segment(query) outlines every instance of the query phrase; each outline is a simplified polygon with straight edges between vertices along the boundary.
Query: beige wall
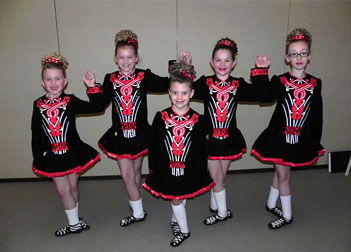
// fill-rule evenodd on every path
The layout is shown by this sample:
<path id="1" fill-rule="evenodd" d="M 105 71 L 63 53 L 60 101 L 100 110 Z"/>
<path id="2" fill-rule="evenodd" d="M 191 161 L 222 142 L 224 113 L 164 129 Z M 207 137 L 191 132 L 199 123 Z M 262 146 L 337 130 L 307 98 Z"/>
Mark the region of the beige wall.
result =
<path id="1" fill-rule="evenodd" d="M 105 73 L 116 70 L 113 60 L 114 35 L 119 29 L 131 28 L 139 35 L 141 61 L 138 67 L 152 69 L 156 74 L 167 75 L 167 60 L 175 58 L 177 49 L 176 34 L 178 22 L 179 50 L 190 50 L 193 56 L 193 62 L 199 75 L 211 73 L 209 62 L 214 44 L 220 37 L 229 36 L 236 41 L 239 49 L 238 64 L 232 75 L 249 79 L 249 69 L 253 67 L 256 54 L 263 52 L 269 55 L 272 59 L 270 74 L 279 74 L 288 70 L 284 64 L 284 40 L 288 31 L 298 26 L 302 26 L 310 30 L 313 36 L 312 61 L 307 71 L 323 80 L 324 122 L 322 142 L 328 151 L 351 149 L 351 121 L 350 104 L 351 84 L 349 79 L 351 51 L 351 1 L 281 1 L 189 0 L 136 0 L 132 1 L 102 0 L 0 0 L 0 109 L 2 118 L 0 124 L 0 178 L 16 178 L 35 177 L 31 170 L 31 138 L 30 123 L 33 100 L 44 93 L 40 85 L 40 59 L 45 53 L 58 50 L 70 60 L 68 72 L 69 85 L 67 93 L 75 93 L 79 98 L 87 99 L 81 77 L 84 72 L 89 69 L 95 71 L 98 80 L 102 81 Z M 239 128 L 242 130 L 249 148 L 260 133 L 267 125 L 274 107 L 262 107 L 244 104 L 238 106 L 237 116 Z M 111 124 L 109 107 L 104 115 L 93 117 L 81 117 L 76 120 L 81 139 L 98 149 L 96 142 Z M 87 172 L 86 176 L 119 174 L 116 162 L 103 155 L 102 160 L 92 169 Z M 167 95 L 149 95 L 149 122 L 157 111 L 170 105 Z M 268 167 L 247 154 L 240 160 L 233 163 L 230 169 L 248 169 Z M 202 113 L 202 104 L 194 103 L 191 106 Z M 148 173 L 146 157 L 143 167 L 143 173 Z M 326 164 L 328 159 L 324 156 L 318 164 Z M 55 1 L 56 2 L 57 28 L 55 18 Z"/>

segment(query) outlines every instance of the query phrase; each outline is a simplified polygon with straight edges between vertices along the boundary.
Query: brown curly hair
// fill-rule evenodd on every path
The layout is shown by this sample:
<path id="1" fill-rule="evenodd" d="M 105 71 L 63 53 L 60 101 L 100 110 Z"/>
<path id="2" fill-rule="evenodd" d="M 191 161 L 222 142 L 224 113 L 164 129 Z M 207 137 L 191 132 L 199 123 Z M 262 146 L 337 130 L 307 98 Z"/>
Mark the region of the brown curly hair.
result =
<path id="1" fill-rule="evenodd" d="M 233 61 L 234 61 L 238 52 L 237 46 L 235 42 L 231 39 L 227 37 L 218 40 L 213 50 L 212 55 L 212 59 L 214 59 L 215 52 L 221 49 L 228 49 L 231 53 L 231 54 Z"/>
<path id="2" fill-rule="evenodd" d="M 170 77 L 170 83 L 175 82 L 185 83 L 185 82 L 190 84 L 190 88 L 192 88 L 193 81 L 194 81 L 196 76 L 196 72 L 193 65 L 189 65 L 182 63 L 174 63 L 176 64 L 172 64 L 169 69 Z"/>
<path id="3" fill-rule="evenodd" d="M 301 41 L 305 41 L 308 47 L 310 53 L 311 50 L 312 36 L 306 29 L 302 28 L 296 28 L 290 32 L 287 36 L 286 41 L 286 49 L 285 53 L 288 54 L 288 50 L 290 45 L 295 42 Z"/>

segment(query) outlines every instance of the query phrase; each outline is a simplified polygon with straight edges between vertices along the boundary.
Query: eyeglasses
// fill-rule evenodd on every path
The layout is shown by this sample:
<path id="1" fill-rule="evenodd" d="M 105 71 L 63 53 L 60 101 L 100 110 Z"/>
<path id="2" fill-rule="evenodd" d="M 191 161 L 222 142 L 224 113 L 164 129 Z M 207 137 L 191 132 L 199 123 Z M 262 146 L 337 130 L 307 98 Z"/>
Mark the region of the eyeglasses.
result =
<path id="1" fill-rule="evenodd" d="M 291 53 L 287 55 L 291 58 L 297 58 L 299 56 L 301 57 L 305 57 L 309 56 L 309 52 L 303 52 L 299 53 Z"/>

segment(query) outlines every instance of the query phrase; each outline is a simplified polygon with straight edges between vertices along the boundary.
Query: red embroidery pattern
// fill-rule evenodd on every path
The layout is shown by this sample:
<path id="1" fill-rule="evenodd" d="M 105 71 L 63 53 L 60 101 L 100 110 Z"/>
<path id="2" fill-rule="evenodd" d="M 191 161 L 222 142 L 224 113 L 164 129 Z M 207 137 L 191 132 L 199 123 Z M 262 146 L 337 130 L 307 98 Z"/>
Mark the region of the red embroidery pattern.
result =
<path id="1" fill-rule="evenodd" d="M 66 144 L 66 134 L 68 127 L 69 121 L 63 120 L 64 116 L 63 117 L 64 112 L 62 112 L 60 116 L 60 109 L 65 112 L 67 104 L 70 100 L 70 96 L 65 96 L 61 101 L 61 98 L 51 99 L 47 99 L 43 101 L 41 99 L 37 100 L 37 106 L 40 110 L 41 114 L 44 118 L 42 121 L 43 128 L 46 130 L 48 137 L 50 134 L 49 140 L 52 146 L 52 152 L 59 155 L 67 152 L 68 148 Z"/>
<path id="2" fill-rule="evenodd" d="M 50 144 L 52 145 L 52 152 L 65 151 L 69 150 L 68 149 L 67 144 L 66 142 L 61 142 L 63 143 L 54 143 Z"/>
<path id="3" fill-rule="evenodd" d="M 137 127 L 136 128 L 136 123 L 134 122 L 129 122 L 127 123 L 121 123 L 121 126 L 122 130 L 127 130 L 134 129 L 134 131 Z"/>
<path id="4" fill-rule="evenodd" d="M 48 100 L 44 100 L 44 103 L 41 99 L 37 101 L 37 107 L 41 109 L 42 110 L 46 110 L 46 115 L 48 116 L 49 122 L 48 126 L 50 130 L 50 134 L 54 137 L 60 136 L 61 134 L 61 125 L 58 119 L 59 112 L 59 108 L 65 106 L 66 106 L 70 99 L 71 98 L 67 96 L 66 95 L 62 101 L 61 102 L 61 98 L 57 98 L 57 102 L 51 103 L 49 103 L 53 101 Z"/>
<path id="5" fill-rule="evenodd" d="M 286 129 L 284 133 L 286 136 L 286 142 L 290 144 L 295 144 L 299 142 L 299 136 L 304 123 L 308 115 L 310 108 L 311 101 L 311 97 L 314 88 L 317 84 L 317 80 L 315 78 L 307 79 L 297 79 L 292 76 L 289 80 L 283 75 L 280 79 L 281 83 L 285 85 L 285 88 L 287 92 L 287 97 L 282 105 L 284 110 L 286 121 Z M 290 90 L 293 90 L 292 95 L 290 91 Z"/>
<path id="6" fill-rule="evenodd" d="M 170 168 L 180 168 L 184 169 L 185 167 L 185 163 L 183 162 L 170 161 Z"/>
<path id="7" fill-rule="evenodd" d="M 311 79 L 310 83 L 308 83 L 308 79 L 305 83 L 301 84 L 299 84 L 289 81 L 288 81 L 286 77 L 281 77 L 281 82 L 285 85 L 287 89 L 294 89 L 294 103 L 291 109 L 292 109 L 292 119 L 296 120 L 300 120 L 304 111 L 305 107 L 306 90 L 307 90 L 311 91 L 316 85 L 316 79 Z"/>
<path id="8" fill-rule="evenodd" d="M 213 137 L 216 138 L 227 138 L 229 136 L 228 129 L 229 128 L 222 128 L 224 129 L 218 128 L 213 128 Z"/>
<path id="9" fill-rule="evenodd" d="M 251 72 L 251 76 L 264 75 L 268 75 L 268 69 L 266 68 L 264 69 L 252 69 Z"/>
<path id="10" fill-rule="evenodd" d="M 87 93 L 89 94 L 102 93 L 103 93 L 103 89 L 100 87 L 88 87 L 87 89 Z"/>
<path id="11" fill-rule="evenodd" d="M 172 170 L 172 175 L 177 176 L 184 175 L 185 161 L 191 143 L 189 134 L 186 134 L 186 129 L 192 130 L 193 125 L 198 121 L 199 115 L 194 113 L 190 119 L 190 115 L 184 116 L 179 116 L 171 114 L 171 116 L 168 115 L 167 111 L 163 111 L 161 114 L 161 118 L 164 120 L 167 129 L 172 127 L 171 134 L 166 135 L 167 141 L 165 141 L 166 147 L 169 155 L 170 161 L 170 167 Z"/>
<path id="12" fill-rule="evenodd" d="M 298 127 L 286 126 L 286 129 L 284 133 L 286 135 L 300 135 L 300 130 L 301 132 L 302 127 Z"/>
<path id="13" fill-rule="evenodd" d="M 121 120 L 124 137 L 128 138 L 132 138 L 136 136 L 136 127 L 132 126 L 136 119 L 137 115 L 141 102 L 140 95 L 138 90 L 141 82 L 144 78 L 144 72 L 139 72 L 137 76 L 134 73 L 127 76 L 120 74 L 116 77 L 116 74 L 111 74 L 110 79 L 114 87 L 115 93 L 115 105 L 119 114 Z M 125 123 L 129 124 L 124 129 Z"/>
<path id="14" fill-rule="evenodd" d="M 209 106 L 210 114 L 212 120 L 213 128 L 217 130 L 215 130 L 213 136 L 219 139 L 223 139 L 228 137 L 228 134 L 223 134 L 217 129 L 228 129 L 230 123 L 229 116 L 234 113 L 234 103 L 232 99 L 230 99 L 230 94 L 235 95 L 237 89 L 239 85 L 239 80 L 233 80 L 230 82 L 221 82 L 217 81 L 214 83 L 212 78 L 207 78 L 206 82 L 210 89 L 210 94 L 216 93 L 215 99 L 211 101 Z M 215 117 L 212 115 L 216 115 Z"/>
<path id="15" fill-rule="evenodd" d="M 135 79 L 135 75 L 131 75 L 132 79 L 127 80 L 123 80 L 124 75 L 118 75 L 118 79 L 114 73 L 110 77 L 111 82 L 120 89 L 120 93 L 123 98 L 122 101 L 123 115 L 128 115 L 132 114 L 132 109 L 134 105 L 132 100 L 133 86 L 140 83 L 140 82 L 144 77 L 144 72 L 139 72 L 138 76 Z"/>

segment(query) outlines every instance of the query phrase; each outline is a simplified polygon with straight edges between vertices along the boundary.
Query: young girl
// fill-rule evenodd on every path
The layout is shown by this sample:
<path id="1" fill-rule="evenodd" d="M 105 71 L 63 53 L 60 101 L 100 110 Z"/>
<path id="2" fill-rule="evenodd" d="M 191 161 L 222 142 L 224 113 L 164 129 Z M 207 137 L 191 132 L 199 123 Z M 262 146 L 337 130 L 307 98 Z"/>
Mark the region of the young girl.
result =
<path id="1" fill-rule="evenodd" d="M 171 201 L 173 216 L 171 223 L 172 231 L 175 237 L 169 242 L 172 247 L 178 246 L 186 239 L 190 236 L 187 220 L 185 205 L 185 200 L 201 194 L 211 189 L 214 185 L 207 171 L 205 124 L 203 117 L 189 107 L 190 99 L 193 95 L 192 83 L 195 77 L 195 73 L 193 66 L 178 63 L 171 66 L 170 71 L 171 79 L 169 89 L 169 94 L 172 106 L 162 111 L 157 113 L 153 121 L 151 141 L 149 152 L 149 163 L 150 175 L 142 186 L 154 195 Z"/>
<path id="2" fill-rule="evenodd" d="M 195 93 L 194 98 L 199 99 L 204 101 L 204 114 L 207 125 L 208 151 L 208 168 L 211 176 L 216 184 L 211 193 L 210 211 L 215 213 L 204 220 L 204 225 L 212 225 L 232 217 L 232 212 L 227 208 L 226 199 L 225 180 L 227 172 L 232 161 L 242 157 L 246 150 L 246 144 L 241 132 L 237 127 L 235 114 L 238 101 L 253 101 L 257 100 L 257 77 L 260 75 L 267 75 L 267 69 L 264 69 L 269 66 L 270 62 L 269 58 L 264 55 L 258 55 L 256 59 L 256 66 L 263 69 L 252 69 L 252 80 L 254 85 L 245 82 L 243 78 L 235 78 L 230 75 L 236 65 L 237 46 L 235 42 L 228 38 L 218 40 L 212 53 L 211 66 L 216 75 L 210 76 L 203 76 L 194 83 Z"/>
<path id="3" fill-rule="evenodd" d="M 41 83 L 47 94 L 34 101 L 33 112 L 31 125 L 32 133 L 33 172 L 39 175 L 48 177 L 53 179 L 58 193 L 62 201 L 68 219 L 69 225 L 58 229 L 55 233 L 56 236 L 61 236 L 72 233 L 78 233 L 90 228 L 89 224 L 78 217 L 78 201 L 79 200 L 78 181 L 79 175 L 85 171 L 100 159 L 100 154 L 93 148 L 81 141 L 77 132 L 75 122 L 75 118 L 77 114 L 91 113 L 96 111 L 91 103 L 78 99 L 76 96 L 63 93 L 67 85 L 66 71 L 68 64 L 67 60 L 59 54 L 53 53 L 43 57 L 41 62 L 42 66 Z M 87 91 L 90 101 L 96 103 L 98 90 L 91 86 Z"/>
<path id="4" fill-rule="evenodd" d="M 293 219 L 291 206 L 290 177 L 290 167 L 295 167 L 308 166 L 314 164 L 325 151 L 320 142 L 322 130 L 322 113 L 321 80 L 306 73 L 305 70 L 311 59 L 311 36 L 309 32 L 301 28 L 296 28 L 287 36 L 286 43 L 286 54 L 285 58 L 286 62 L 290 67 L 290 72 L 277 76 L 273 76 L 269 88 L 262 90 L 263 101 L 272 101 L 277 100 L 277 104 L 268 127 L 263 132 L 254 143 L 251 153 L 262 161 L 273 163 L 275 167 L 275 172 L 266 207 L 266 210 L 279 217 L 267 225 L 273 229 L 277 229 L 285 225 L 292 223 Z M 282 210 L 275 205 L 280 195 Z M 268 81 L 267 76 L 261 77 L 263 81 Z"/>
<path id="5" fill-rule="evenodd" d="M 112 126 L 102 137 L 99 141 L 99 146 L 108 156 L 117 160 L 121 174 L 123 180 L 129 197 L 129 203 L 133 213 L 129 216 L 121 219 L 120 225 L 124 227 L 136 222 L 143 221 L 147 215 L 144 210 L 140 193 L 141 175 L 143 156 L 147 154 L 148 150 L 148 136 L 151 129 L 147 119 L 147 92 L 167 92 L 169 79 L 165 77 L 160 77 L 154 74 L 149 70 L 135 69 L 139 59 L 138 54 L 138 42 L 137 35 L 133 32 L 129 30 L 122 30 L 115 35 L 115 61 L 119 70 L 112 73 L 106 74 L 103 85 L 103 96 L 101 105 L 105 108 L 109 103 L 113 102 L 112 111 Z"/>

